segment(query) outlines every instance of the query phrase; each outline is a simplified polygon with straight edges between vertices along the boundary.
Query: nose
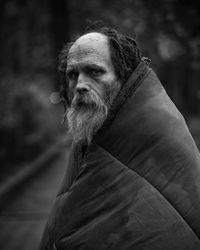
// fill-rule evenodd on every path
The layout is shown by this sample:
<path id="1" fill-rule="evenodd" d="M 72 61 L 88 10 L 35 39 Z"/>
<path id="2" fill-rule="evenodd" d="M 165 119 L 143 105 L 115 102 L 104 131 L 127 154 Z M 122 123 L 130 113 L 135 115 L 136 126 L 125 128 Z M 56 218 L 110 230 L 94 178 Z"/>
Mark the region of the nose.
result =
<path id="1" fill-rule="evenodd" d="M 83 94 L 89 91 L 90 91 L 90 87 L 88 86 L 86 82 L 81 79 L 78 79 L 78 82 L 76 86 L 76 92 L 80 93 L 78 94 Z"/>
<path id="2" fill-rule="evenodd" d="M 76 92 L 80 93 L 78 94 L 83 94 L 89 91 L 90 89 L 87 85 L 83 84 L 80 84 L 76 86 Z"/>

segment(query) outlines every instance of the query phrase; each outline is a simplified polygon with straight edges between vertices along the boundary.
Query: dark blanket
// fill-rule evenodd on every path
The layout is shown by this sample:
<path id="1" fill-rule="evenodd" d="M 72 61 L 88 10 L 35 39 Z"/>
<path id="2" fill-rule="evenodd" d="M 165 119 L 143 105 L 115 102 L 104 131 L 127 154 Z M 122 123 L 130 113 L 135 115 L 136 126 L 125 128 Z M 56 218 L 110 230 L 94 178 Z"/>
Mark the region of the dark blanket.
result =
<path id="1" fill-rule="evenodd" d="M 200 248 L 200 155 L 182 116 L 167 95 L 161 84 L 153 71 L 142 61 L 124 87 L 114 104 L 109 118 L 95 137 L 93 142 L 87 149 L 83 157 L 76 147 L 72 148 L 71 158 L 67 169 L 67 173 L 47 224 L 41 245 L 41 249 L 75 250 L 82 249 L 101 250 L 105 249 L 120 250 L 130 249 L 139 250 L 196 250 Z"/>

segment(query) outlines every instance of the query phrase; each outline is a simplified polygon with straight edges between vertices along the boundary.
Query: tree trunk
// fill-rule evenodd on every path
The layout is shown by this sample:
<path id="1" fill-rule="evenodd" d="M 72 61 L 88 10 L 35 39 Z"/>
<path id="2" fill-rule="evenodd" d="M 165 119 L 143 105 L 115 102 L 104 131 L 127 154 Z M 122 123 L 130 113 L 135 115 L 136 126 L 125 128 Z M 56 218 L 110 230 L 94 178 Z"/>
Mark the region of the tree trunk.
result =
<path id="1" fill-rule="evenodd" d="M 59 78 L 57 72 L 58 60 L 58 56 L 60 51 L 65 43 L 69 41 L 69 28 L 70 24 L 69 19 L 69 12 L 67 0 L 61 0 L 57 1 L 53 0 L 50 0 L 50 4 L 51 22 L 51 27 L 53 47 L 53 59 L 55 72 L 53 72 L 53 76 L 55 84 L 55 86 L 56 90 L 59 86 Z"/>

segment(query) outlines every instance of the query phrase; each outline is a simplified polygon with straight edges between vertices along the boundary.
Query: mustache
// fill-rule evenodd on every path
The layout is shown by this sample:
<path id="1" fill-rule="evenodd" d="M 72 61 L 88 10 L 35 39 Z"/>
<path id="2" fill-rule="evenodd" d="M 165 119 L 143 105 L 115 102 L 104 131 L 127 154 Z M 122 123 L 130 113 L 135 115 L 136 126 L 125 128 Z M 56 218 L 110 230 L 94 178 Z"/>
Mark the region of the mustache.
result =
<path id="1" fill-rule="evenodd" d="M 91 90 L 90 91 L 85 93 L 79 94 L 81 93 L 76 93 L 73 98 L 71 103 L 71 107 L 75 109 L 87 108 L 90 109 L 96 109 L 101 110 L 101 109 L 105 110 L 105 107 L 108 108 L 110 107 L 110 104 L 106 97 L 104 99 L 99 96 L 95 91 Z"/>

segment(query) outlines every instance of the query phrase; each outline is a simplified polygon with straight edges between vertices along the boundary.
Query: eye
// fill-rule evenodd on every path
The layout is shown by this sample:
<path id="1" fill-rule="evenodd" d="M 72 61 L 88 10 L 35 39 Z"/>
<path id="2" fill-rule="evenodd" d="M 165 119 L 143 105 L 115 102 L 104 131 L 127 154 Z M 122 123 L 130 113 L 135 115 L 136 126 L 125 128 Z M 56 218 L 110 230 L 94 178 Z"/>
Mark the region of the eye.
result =
<path id="1" fill-rule="evenodd" d="M 100 76 L 105 72 L 101 69 L 98 69 L 92 68 L 88 70 L 88 72 L 91 76 L 96 77 Z"/>

